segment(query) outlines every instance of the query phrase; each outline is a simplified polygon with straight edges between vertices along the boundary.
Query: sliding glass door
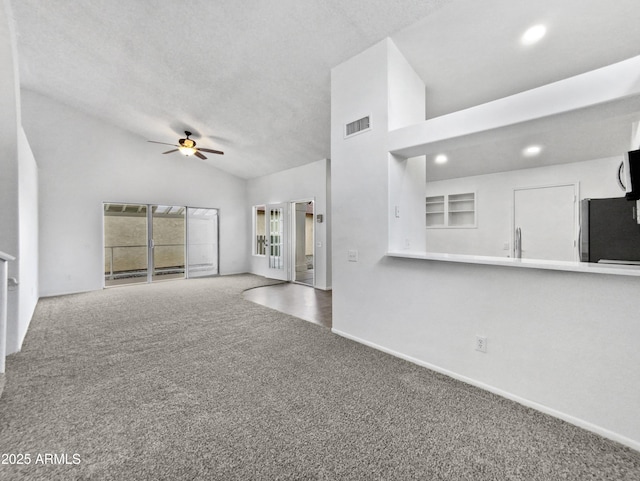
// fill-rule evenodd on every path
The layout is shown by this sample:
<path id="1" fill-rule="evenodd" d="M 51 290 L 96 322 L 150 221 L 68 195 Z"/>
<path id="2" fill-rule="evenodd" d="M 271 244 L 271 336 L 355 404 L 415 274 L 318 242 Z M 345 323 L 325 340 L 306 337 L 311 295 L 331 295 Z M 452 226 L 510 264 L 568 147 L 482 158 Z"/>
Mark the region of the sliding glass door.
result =
<path id="1" fill-rule="evenodd" d="M 218 209 L 200 208 L 189 207 L 187 210 L 187 264 L 188 274 L 189 278 L 213 275 L 218 275 Z"/>
<path id="2" fill-rule="evenodd" d="M 104 232 L 105 286 L 136 283 L 148 283 L 149 262 L 147 205 L 129 204 L 117 204 L 105 203 L 104 208 Z"/>
<path id="3" fill-rule="evenodd" d="M 188 277 L 197 277 L 218 274 L 218 213 L 217 209 L 162 205 L 105 203 L 103 208 L 105 259 L 104 268 L 105 286 L 139 283 Z"/>
<path id="4" fill-rule="evenodd" d="M 185 222 L 186 208 L 181 206 L 151 205 L 151 257 L 150 262 L 152 266 L 152 281 L 181 278 L 185 278 L 185 237 L 186 233 Z"/>

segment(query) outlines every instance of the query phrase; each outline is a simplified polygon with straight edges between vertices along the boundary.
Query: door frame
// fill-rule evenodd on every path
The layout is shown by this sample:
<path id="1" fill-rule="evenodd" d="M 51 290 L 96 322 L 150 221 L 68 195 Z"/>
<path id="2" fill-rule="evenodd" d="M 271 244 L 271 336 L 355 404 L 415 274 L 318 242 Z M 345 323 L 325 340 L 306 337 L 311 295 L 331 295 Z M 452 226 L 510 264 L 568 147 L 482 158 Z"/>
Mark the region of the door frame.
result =
<path id="1" fill-rule="evenodd" d="M 307 203 L 311 202 L 313 205 L 312 229 L 313 241 L 313 276 L 312 287 L 315 288 L 316 282 L 316 224 L 315 220 L 316 204 L 315 195 L 314 197 L 290 201 L 290 243 L 291 247 L 290 252 L 290 263 L 293 267 L 291 271 L 290 281 L 305 285 L 309 285 L 295 280 L 295 266 L 296 256 L 295 247 L 296 243 L 295 230 L 294 228 L 296 223 L 295 218 L 295 205 L 301 203 Z"/>
<path id="2" fill-rule="evenodd" d="M 145 283 L 162 282 L 158 280 L 153 281 L 154 264 L 153 241 L 153 213 L 152 208 L 161 205 L 170 205 L 166 203 L 117 202 L 107 201 L 101 202 L 102 210 L 102 221 L 101 225 L 102 231 L 102 264 L 104 265 L 106 261 L 105 250 L 105 232 L 104 227 L 105 205 L 111 204 L 120 205 L 132 205 L 145 206 L 147 210 L 146 224 L 147 226 L 147 274 Z M 216 207 L 199 207 L 187 205 L 171 206 L 184 207 L 185 222 L 184 241 L 184 255 L 185 271 L 183 279 L 189 279 L 188 255 L 189 227 L 188 211 L 190 208 L 197 209 L 199 208 L 216 210 L 217 214 L 216 245 L 217 267 L 217 273 L 211 276 L 216 276 L 220 275 L 220 209 Z M 131 285 L 135 285 L 135 283 L 110 286 L 106 285 L 105 275 L 103 273 L 102 280 L 103 288 L 107 288 Z"/>
<path id="3" fill-rule="evenodd" d="M 531 190 L 558 187 L 564 187 L 571 186 L 574 190 L 574 220 L 575 220 L 573 228 L 574 242 L 574 260 L 579 260 L 579 244 L 580 222 L 579 214 L 580 184 L 579 182 L 561 182 L 563 183 L 544 184 L 522 187 L 514 187 L 512 190 L 512 194 L 510 220 L 510 243 L 511 241 L 510 251 L 511 257 L 515 258 L 515 213 L 516 191 Z"/>
<path id="4" fill-rule="evenodd" d="M 189 209 L 194 209 L 215 210 L 217 219 L 216 224 L 216 251 L 217 273 L 208 275 L 206 277 L 220 276 L 220 208 L 210 207 L 186 206 L 185 231 L 185 278 L 188 279 L 192 278 L 189 273 L 189 257 L 188 259 L 189 251 L 189 217 L 188 215 Z M 206 276 L 195 276 L 193 278 L 204 277 Z"/>
<path id="5" fill-rule="evenodd" d="M 266 272 L 265 277 L 272 279 L 287 281 L 291 280 L 290 256 L 291 248 L 291 237 L 290 233 L 291 221 L 291 203 L 286 201 L 275 203 L 265 203 L 265 233 L 267 239 L 265 261 L 266 259 Z M 282 208 L 283 212 L 281 221 L 282 225 L 282 235 L 281 242 L 282 248 L 281 257 L 284 264 L 282 269 L 270 268 L 271 256 L 271 212 L 272 208 Z"/>

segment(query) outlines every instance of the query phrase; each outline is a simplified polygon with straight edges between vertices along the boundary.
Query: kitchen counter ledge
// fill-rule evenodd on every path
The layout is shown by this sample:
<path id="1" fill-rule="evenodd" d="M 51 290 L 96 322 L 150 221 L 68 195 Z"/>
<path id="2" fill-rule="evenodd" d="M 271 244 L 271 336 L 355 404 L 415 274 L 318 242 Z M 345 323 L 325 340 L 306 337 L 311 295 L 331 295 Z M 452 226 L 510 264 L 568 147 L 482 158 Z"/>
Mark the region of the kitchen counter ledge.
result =
<path id="1" fill-rule="evenodd" d="M 415 259 L 473 264 L 494 265 L 498 266 L 552 270 L 601 274 L 633 276 L 640 276 L 640 266 L 635 265 L 617 264 L 606 264 L 565 261 L 556 261 L 529 259 L 518 259 L 507 257 L 502 257 L 467 255 L 423 252 L 411 251 L 391 251 L 386 253 L 386 257 Z"/>

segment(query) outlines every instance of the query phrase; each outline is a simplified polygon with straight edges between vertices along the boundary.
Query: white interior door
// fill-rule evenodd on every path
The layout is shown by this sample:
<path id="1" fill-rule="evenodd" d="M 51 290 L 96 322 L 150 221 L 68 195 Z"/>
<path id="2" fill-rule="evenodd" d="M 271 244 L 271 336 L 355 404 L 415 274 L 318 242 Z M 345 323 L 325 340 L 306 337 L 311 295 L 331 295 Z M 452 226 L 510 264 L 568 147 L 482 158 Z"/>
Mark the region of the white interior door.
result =
<path id="1" fill-rule="evenodd" d="M 576 237 L 577 227 L 576 204 L 576 185 L 566 185 L 521 189 L 514 190 L 514 230 L 513 235 L 514 257 L 518 257 L 518 243 L 521 248 L 521 257 L 528 259 L 539 259 L 569 261 L 577 261 L 577 246 Z"/>
<path id="2" fill-rule="evenodd" d="M 268 268 L 266 277 L 282 280 L 289 280 L 289 260 L 288 241 L 289 237 L 288 230 L 289 219 L 288 214 L 288 203 L 283 203 L 279 204 L 271 204 L 266 206 L 267 247 L 266 245 Z"/>

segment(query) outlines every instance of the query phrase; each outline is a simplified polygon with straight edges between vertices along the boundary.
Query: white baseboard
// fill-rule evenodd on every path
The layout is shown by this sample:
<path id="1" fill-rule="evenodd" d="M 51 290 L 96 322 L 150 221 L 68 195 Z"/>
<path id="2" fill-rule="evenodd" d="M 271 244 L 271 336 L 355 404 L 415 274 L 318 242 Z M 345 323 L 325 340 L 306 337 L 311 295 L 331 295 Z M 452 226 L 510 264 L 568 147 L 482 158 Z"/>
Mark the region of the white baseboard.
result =
<path id="1" fill-rule="evenodd" d="M 434 371 L 516 402 L 520 404 L 552 416 L 604 437 L 612 440 L 629 447 L 640 452 L 640 442 L 584 420 L 560 411 L 554 409 L 492 386 L 467 377 L 418 359 L 387 348 L 336 329 L 332 327 L 332 332 L 338 335 L 381 351 Z"/>

